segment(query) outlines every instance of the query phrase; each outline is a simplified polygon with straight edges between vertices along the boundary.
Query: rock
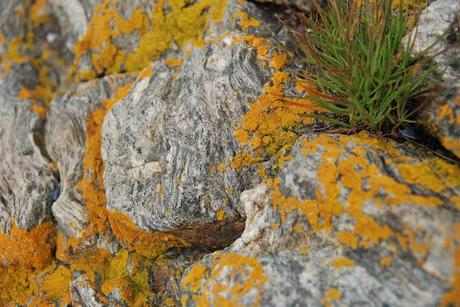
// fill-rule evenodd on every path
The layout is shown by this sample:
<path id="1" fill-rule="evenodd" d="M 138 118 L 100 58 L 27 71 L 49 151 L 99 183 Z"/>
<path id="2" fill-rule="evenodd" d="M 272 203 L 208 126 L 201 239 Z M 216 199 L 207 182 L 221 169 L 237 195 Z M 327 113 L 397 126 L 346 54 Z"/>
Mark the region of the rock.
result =
<path id="1" fill-rule="evenodd" d="M 240 146 L 234 136 L 235 125 L 240 121 L 250 102 L 256 99 L 263 89 L 263 85 L 271 75 L 271 70 L 261 68 L 253 51 L 248 49 L 246 44 L 237 42 L 239 32 L 233 32 L 201 49 L 195 49 L 181 67 L 171 68 L 160 61 L 154 65 L 150 77 L 137 80 L 130 94 L 111 109 L 104 122 L 102 152 L 105 168 L 104 181 L 106 186 L 107 206 L 111 211 L 120 211 L 133 219 L 138 227 L 152 231 L 169 231 L 184 238 L 187 242 L 209 248 L 222 247 L 237 238 L 243 227 L 238 210 L 240 192 L 251 186 L 258 180 L 252 170 L 239 173 L 230 166 L 232 158 Z M 244 8 L 230 4 L 225 16 L 233 16 Z M 209 229 L 217 232 L 220 227 L 219 235 L 209 236 Z M 256 10 L 253 5 L 246 4 L 246 11 Z M 286 36 L 280 35 L 280 40 Z"/>
<path id="2" fill-rule="evenodd" d="M 410 35 L 416 34 L 414 48 L 414 52 L 420 52 L 432 45 L 440 39 L 439 43 L 432 48 L 428 54 L 430 56 L 435 56 L 434 61 L 439 68 L 441 80 L 440 87 L 434 98 L 430 97 L 426 107 L 419 117 L 419 122 L 430 130 L 430 132 L 439 138 L 443 146 L 460 158 L 460 48 L 458 43 L 460 42 L 460 29 L 459 25 L 460 15 L 460 2 L 457 0 L 437 0 L 430 5 L 422 12 L 417 26 Z"/>
<path id="3" fill-rule="evenodd" d="M 27 101 L 21 101 L 6 94 L 5 82 L 0 79 L 0 90 L 3 94 L 0 99 L 0 153 L 2 158 L 0 162 L 0 231 L 9 232 L 12 222 L 21 228 L 30 229 L 51 218 L 52 193 L 57 187 L 57 181 L 56 174 L 44 150 L 43 141 L 43 122 L 35 112 L 31 111 L 31 104 Z"/>
<path id="4" fill-rule="evenodd" d="M 56 99 L 52 104 L 48 114 L 46 126 L 46 144 L 49 155 L 56 163 L 60 173 L 60 196 L 52 207 L 53 215 L 62 231 L 67 235 L 73 237 L 79 236 L 87 224 L 87 215 L 81 193 L 81 189 L 77 186 L 83 179 L 83 167 L 86 149 L 88 119 L 97 109 L 103 106 L 104 101 L 114 96 L 116 90 L 134 79 L 128 76 L 113 76 L 81 84 L 75 89 Z"/>
<path id="5" fill-rule="evenodd" d="M 336 305 L 353 305 L 363 303 L 377 305 L 409 305 L 428 306 L 458 302 L 452 289 L 458 287 L 458 262 L 455 257 L 459 250 L 460 168 L 415 147 L 362 134 L 351 136 L 309 134 L 298 141 L 292 153 L 292 160 L 286 163 L 278 177 L 243 193 L 241 197 L 247 216 L 245 232 L 229 248 L 209 255 L 186 270 L 181 281 L 182 303 L 187 306 L 205 304 L 268 305 L 279 306 L 331 304 Z"/>
<path id="6" fill-rule="evenodd" d="M 91 287 L 88 281 L 84 276 L 80 276 L 80 277 L 72 281 L 71 288 L 72 306 L 102 307 L 102 305 L 97 298 L 95 290 Z"/>
<path id="7" fill-rule="evenodd" d="M 9 233 L 12 224 L 24 229 L 29 230 L 51 218 L 52 193 L 57 189 L 58 183 L 55 169 L 47 154 L 44 145 L 44 123 L 42 102 L 29 96 L 29 91 L 42 87 L 36 61 L 32 61 L 22 53 L 21 39 L 26 33 L 23 24 L 24 20 L 19 13 L 25 10 L 24 4 L 16 1 L 2 2 L 3 7 L 0 18 L 0 50 L 2 54 L 0 65 L 2 74 L 0 78 L 0 153 L 2 158 L 0 162 L 0 233 Z"/>

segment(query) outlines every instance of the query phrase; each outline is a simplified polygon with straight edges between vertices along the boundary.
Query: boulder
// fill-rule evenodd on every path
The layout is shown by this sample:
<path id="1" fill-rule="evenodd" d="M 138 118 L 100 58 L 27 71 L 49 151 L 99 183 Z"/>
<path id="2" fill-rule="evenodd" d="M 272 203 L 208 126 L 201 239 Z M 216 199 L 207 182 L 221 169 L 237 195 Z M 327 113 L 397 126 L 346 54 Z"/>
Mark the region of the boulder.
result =
<path id="1" fill-rule="evenodd" d="M 201 261 L 188 268 L 181 280 L 182 303 L 187 306 L 224 304 L 285 306 L 296 305 L 353 305 L 363 303 L 377 305 L 410 305 L 427 306 L 454 303 L 459 299 L 453 294 L 459 285 L 457 256 L 459 249 L 460 168 L 409 144 L 399 144 L 390 140 L 380 140 L 365 134 L 350 136 L 319 134 L 308 134 L 297 142 L 292 154 L 292 160 L 286 163 L 279 176 L 243 193 L 241 199 L 247 217 L 245 230 L 241 237 L 225 250 L 208 255 Z"/>
<path id="2" fill-rule="evenodd" d="M 438 0 L 430 4 L 421 14 L 418 24 L 410 35 L 415 35 L 414 48 L 414 52 L 421 52 L 430 46 L 435 45 L 428 51 L 428 56 L 434 57 L 433 59 L 438 68 L 439 74 L 436 78 L 436 85 L 435 92 L 427 97 L 425 110 L 419 114 L 419 122 L 438 138 L 444 147 L 458 157 L 460 157 L 460 49 L 460 32 L 459 28 L 460 12 L 460 2 L 456 0 Z"/>

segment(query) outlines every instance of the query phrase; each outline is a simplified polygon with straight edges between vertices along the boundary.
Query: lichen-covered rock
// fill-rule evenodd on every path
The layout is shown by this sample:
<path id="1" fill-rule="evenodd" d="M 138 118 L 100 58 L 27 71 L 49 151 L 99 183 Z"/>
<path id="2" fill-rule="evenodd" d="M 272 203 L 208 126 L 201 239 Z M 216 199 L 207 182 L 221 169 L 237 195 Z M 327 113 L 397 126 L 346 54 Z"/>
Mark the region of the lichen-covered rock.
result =
<path id="1" fill-rule="evenodd" d="M 24 20 L 20 14 L 13 14 L 25 9 L 23 4 L 12 1 L 7 1 L 0 17 L 0 42 L 2 53 L 0 60 L 1 75 L 0 80 L 0 152 L 1 156 L 0 167 L 0 232 L 8 232 L 13 224 L 28 230 L 51 218 L 51 212 L 52 196 L 57 187 L 57 179 L 55 170 L 44 148 L 44 127 L 43 98 L 48 95 L 31 95 L 38 92 L 43 93 L 47 92 L 40 79 L 43 75 L 37 70 L 38 60 L 32 60 L 22 52 L 21 38 L 26 35 L 23 25 Z M 35 33 L 30 32 L 30 38 Z"/>
<path id="2" fill-rule="evenodd" d="M 75 89 L 61 96 L 53 102 L 47 116 L 46 131 L 46 140 L 47 150 L 51 158 L 57 165 L 60 175 L 60 194 L 52 208 L 54 217 L 61 230 L 69 236 L 79 236 L 87 224 L 87 212 L 84 207 L 84 202 L 79 184 L 83 178 L 85 155 L 88 151 L 95 149 L 86 147 L 87 141 L 87 135 L 91 136 L 97 128 L 92 125 L 91 116 L 97 110 L 103 107 L 105 101 L 113 97 L 117 89 L 134 79 L 128 76 L 113 76 L 81 84 Z"/>
<path id="3" fill-rule="evenodd" d="M 107 190 L 107 207 L 113 211 L 120 211 L 132 218 L 138 227 L 153 231 L 171 231 L 193 244 L 215 248 L 232 242 L 242 230 L 241 216 L 238 212 L 239 192 L 251 186 L 258 179 L 251 169 L 239 173 L 231 167 L 232 158 L 240 146 L 234 136 L 235 125 L 240 121 L 250 102 L 256 100 L 273 70 L 262 67 L 255 55 L 239 37 L 238 32 L 234 32 L 202 49 L 195 49 L 179 68 L 172 68 L 165 62 L 155 63 L 150 77 L 138 79 L 127 97 L 114 106 L 108 114 L 105 122 L 102 154 L 105 165 L 104 179 Z M 240 6 L 230 5 L 224 16 L 247 15 Z M 214 231 L 221 227 L 222 232 L 209 236 L 211 223 Z M 247 10 L 254 10 L 254 6 L 247 3 Z M 260 46 L 266 48 L 267 57 L 270 46 Z"/>
<path id="4" fill-rule="evenodd" d="M 310 134 L 299 140 L 292 154 L 292 160 L 286 163 L 278 177 L 243 193 L 241 197 L 247 217 L 245 230 L 241 237 L 225 250 L 207 256 L 186 271 L 181 281 L 182 303 L 187 306 L 232 304 L 241 305 L 351 305 L 363 303 L 378 305 L 409 305 L 428 306 L 458 302 L 459 238 L 460 168 L 410 145 L 381 140 L 362 134 L 356 136 L 320 135 Z"/>
<path id="5" fill-rule="evenodd" d="M 420 114 L 419 119 L 420 123 L 427 127 L 431 132 L 439 138 L 443 146 L 460 158 L 460 71 L 459 67 L 460 59 L 460 50 L 459 46 L 460 38 L 460 28 L 459 24 L 460 16 L 460 1 L 456 0 L 437 0 L 427 7 L 422 13 L 416 27 L 410 35 L 416 34 L 414 44 L 414 52 L 419 52 L 433 45 L 428 54 L 430 56 L 435 56 L 434 61 L 438 67 L 441 80 L 439 87 L 433 97 L 429 97 L 429 101 L 424 111 Z"/>

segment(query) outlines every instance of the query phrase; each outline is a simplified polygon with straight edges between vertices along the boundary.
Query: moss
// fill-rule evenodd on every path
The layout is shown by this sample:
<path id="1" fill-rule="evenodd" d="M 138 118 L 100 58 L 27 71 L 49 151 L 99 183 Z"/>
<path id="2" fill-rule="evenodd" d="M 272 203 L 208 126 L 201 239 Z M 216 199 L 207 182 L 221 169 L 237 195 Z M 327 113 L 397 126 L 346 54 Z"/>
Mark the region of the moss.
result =
<path id="1" fill-rule="evenodd" d="M 97 5 L 87 31 L 84 36 L 75 46 L 75 61 L 74 68 L 77 69 L 80 61 L 87 53 L 91 52 L 92 69 L 94 73 L 85 72 L 78 75 L 80 80 L 86 80 L 96 75 L 108 74 L 116 72 L 126 71 L 131 72 L 138 71 L 145 67 L 152 61 L 157 59 L 175 44 L 182 48 L 191 43 L 197 46 L 201 46 L 205 43 L 203 37 L 209 23 L 221 20 L 226 6 L 226 1 L 216 0 L 201 0 L 192 4 L 186 0 L 161 0 L 156 3 L 150 14 L 139 9 L 126 21 L 115 8 L 115 3 L 109 0 L 105 0 L 102 4 Z M 140 38 L 135 50 L 131 52 L 122 52 L 113 41 L 116 37 L 137 32 Z"/>

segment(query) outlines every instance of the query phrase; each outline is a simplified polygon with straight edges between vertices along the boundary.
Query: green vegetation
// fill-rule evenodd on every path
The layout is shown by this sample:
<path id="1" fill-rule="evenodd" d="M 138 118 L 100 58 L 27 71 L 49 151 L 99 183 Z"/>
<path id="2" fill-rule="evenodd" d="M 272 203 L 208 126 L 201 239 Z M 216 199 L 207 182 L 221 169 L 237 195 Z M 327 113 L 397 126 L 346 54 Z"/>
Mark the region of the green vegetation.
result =
<path id="1" fill-rule="evenodd" d="M 428 49 L 413 56 L 412 52 L 415 35 L 402 45 L 411 18 L 416 17 L 418 13 L 417 9 L 407 10 L 401 1 L 394 6 L 391 0 L 357 1 L 330 0 L 325 8 L 318 7 L 316 15 L 305 20 L 305 31 L 298 34 L 306 63 L 310 64 L 315 68 L 302 76 L 302 82 L 317 90 L 310 92 L 307 98 L 335 115 L 334 122 L 344 127 L 361 129 L 366 128 L 379 131 L 384 127 L 393 127 L 410 122 L 410 118 L 417 108 L 410 104 L 411 98 L 428 91 L 427 80 L 434 71 L 434 65 L 426 65 L 426 54 Z"/>

